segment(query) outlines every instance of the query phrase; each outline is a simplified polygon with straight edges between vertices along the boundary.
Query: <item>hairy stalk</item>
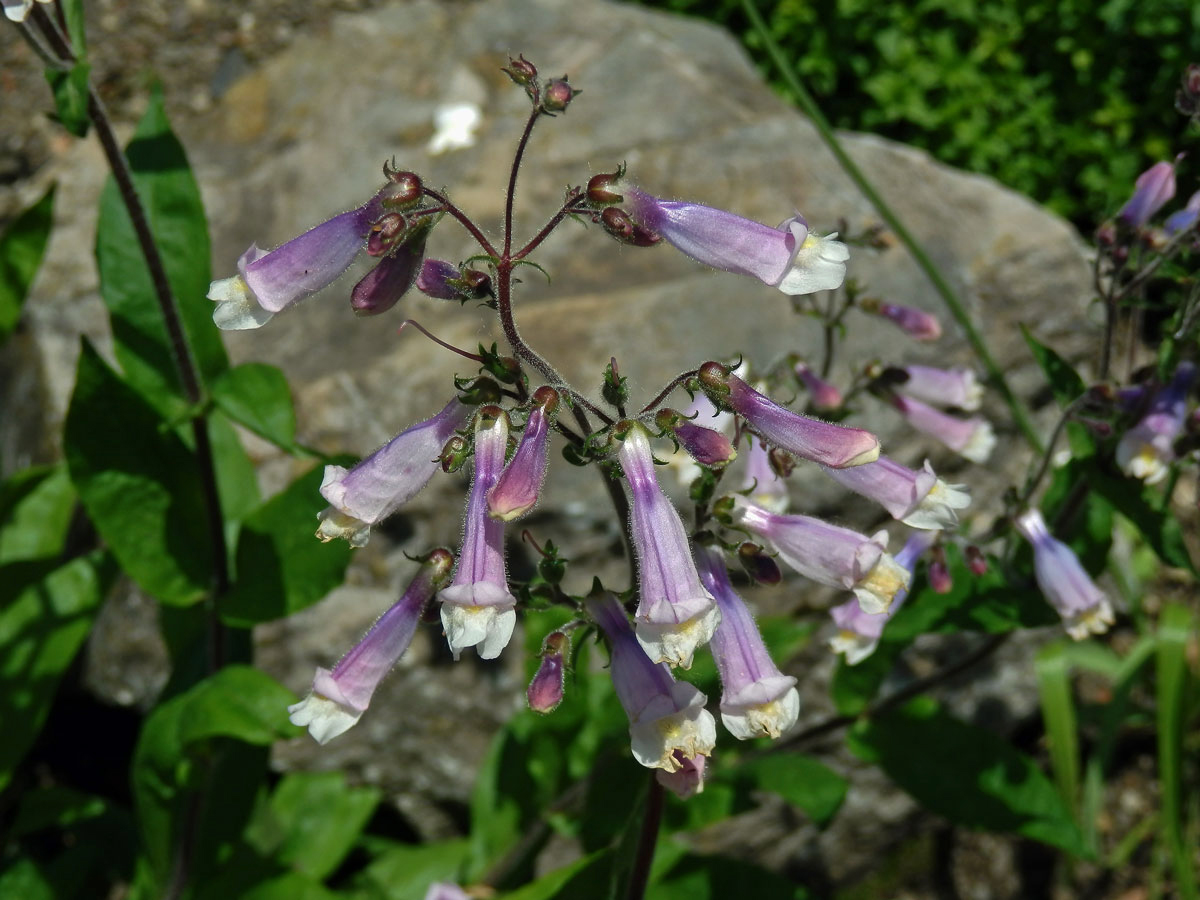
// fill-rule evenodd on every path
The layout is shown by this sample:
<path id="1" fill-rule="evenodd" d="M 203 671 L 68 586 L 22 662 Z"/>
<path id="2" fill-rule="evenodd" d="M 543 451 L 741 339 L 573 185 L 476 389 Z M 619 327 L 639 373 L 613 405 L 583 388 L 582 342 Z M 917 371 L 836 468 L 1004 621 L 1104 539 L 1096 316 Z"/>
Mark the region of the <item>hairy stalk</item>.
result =
<path id="1" fill-rule="evenodd" d="M 540 245 L 566 217 L 582 211 L 576 207 L 581 198 L 580 194 L 576 193 L 569 197 L 562 207 L 523 248 L 511 257 L 514 261 L 523 259 Z"/>
<path id="2" fill-rule="evenodd" d="M 889 227 L 904 244 L 935 289 L 952 316 L 962 329 L 993 386 L 998 390 L 1011 412 L 1015 423 L 1030 445 L 1039 453 L 1042 449 L 1042 441 L 1032 420 L 1022 403 L 1012 390 L 991 353 L 983 337 L 972 321 L 965 307 L 924 250 L 845 151 L 830 125 L 769 32 L 753 0 L 742 0 L 742 6 L 772 59 L 805 112 L 843 169 Z"/>
<path id="3" fill-rule="evenodd" d="M 511 259 L 512 241 L 512 225 L 516 185 L 519 169 L 534 126 L 542 113 L 540 103 L 540 89 L 534 84 L 533 107 L 525 125 L 514 156 L 511 168 L 506 197 L 504 220 L 504 250 L 503 255 L 505 260 Z"/>
<path id="4" fill-rule="evenodd" d="M 661 403 L 678 387 L 690 379 L 697 376 L 699 371 L 698 369 L 693 369 L 680 374 L 670 381 L 659 394 L 642 408 L 638 415 L 643 415 L 654 409 Z"/>
<path id="5" fill-rule="evenodd" d="M 425 195 L 443 207 L 443 210 L 462 225 L 488 256 L 496 259 L 499 255 L 493 245 L 473 221 L 442 193 L 425 186 L 422 190 Z"/>
<path id="6" fill-rule="evenodd" d="M 1061 414 L 1048 440 L 1046 449 L 1042 452 L 1039 466 L 1035 473 L 1030 477 L 1021 493 L 1019 502 L 1022 506 L 1027 503 L 1036 491 L 1040 483 L 1046 475 L 1051 463 L 1055 447 L 1066 426 L 1086 395 L 1071 402 Z"/>

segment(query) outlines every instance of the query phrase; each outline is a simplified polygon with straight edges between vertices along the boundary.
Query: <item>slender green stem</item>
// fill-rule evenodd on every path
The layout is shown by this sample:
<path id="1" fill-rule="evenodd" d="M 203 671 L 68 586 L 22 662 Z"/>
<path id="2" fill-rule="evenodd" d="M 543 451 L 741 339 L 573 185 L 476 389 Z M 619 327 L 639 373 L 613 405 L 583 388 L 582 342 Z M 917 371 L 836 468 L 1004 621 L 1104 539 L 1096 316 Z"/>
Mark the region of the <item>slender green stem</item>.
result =
<path id="1" fill-rule="evenodd" d="M 753 0 L 742 0 L 742 6 L 765 45 L 769 54 L 803 109 L 843 169 L 866 199 L 873 205 L 880 216 L 906 247 L 935 289 L 952 316 L 963 330 L 977 357 L 987 373 L 988 380 L 1000 393 L 1011 412 L 1015 423 L 1035 451 L 1042 451 L 1042 441 L 1025 407 L 1012 390 L 965 307 L 921 246 L 845 151 L 829 123 L 812 97 L 805 88 L 781 49 L 770 34 Z"/>

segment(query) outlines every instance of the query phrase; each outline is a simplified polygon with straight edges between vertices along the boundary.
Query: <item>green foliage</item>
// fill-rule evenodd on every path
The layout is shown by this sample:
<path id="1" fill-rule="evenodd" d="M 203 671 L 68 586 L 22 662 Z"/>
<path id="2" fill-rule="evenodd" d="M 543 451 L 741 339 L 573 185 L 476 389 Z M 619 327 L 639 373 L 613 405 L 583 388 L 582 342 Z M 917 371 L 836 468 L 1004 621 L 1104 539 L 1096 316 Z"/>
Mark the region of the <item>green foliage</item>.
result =
<path id="1" fill-rule="evenodd" d="M 53 187 L 36 203 L 20 215 L 0 238 L 0 344 L 7 340 L 16 328 L 24 301 L 41 262 L 50 233 L 55 192 Z"/>
<path id="2" fill-rule="evenodd" d="M 1053 785 L 1030 758 L 1015 750 L 1008 742 L 989 732 L 952 718 L 926 697 L 857 725 L 850 733 L 850 748 L 863 759 L 876 763 L 899 785 L 926 807 L 958 824 L 994 831 L 1014 832 L 1055 846 L 1075 855 L 1087 854 L 1081 834 Z"/>
<path id="3" fill-rule="evenodd" d="M 314 537 L 318 514 L 325 504 L 319 493 L 323 470 L 319 465 L 247 515 L 243 522 L 237 546 L 236 581 L 232 591 L 220 601 L 219 612 L 228 624 L 248 626 L 291 614 L 314 604 L 342 582 L 352 551 L 344 540 L 321 544 Z"/>
<path id="4" fill-rule="evenodd" d="M 205 298 L 210 282 L 210 245 L 199 191 L 181 144 L 171 130 L 164 111 L 161 91 L 156 90 L 127 150 L 133 181 L 166 268 L 166 278 L 175 297 L 189 353 L 204 380 L 214 380 L 229 366 L 220 336 L 212 320 L 212 303 Z M 102 193 L 96 247 L 101 295 L 110 313 L 116 358 L 131 385 L 167 416 L 178 416 L 184 412 L 184 394 L 169 334 L 152 280 L 133 225 L 114 180 L 110 177 Z"/>
<path id="5" fill-rule="evenodd" d="M 32 467 L 22 470 L 0 485 L 0 564 L 18 560 L 33 560 L 57 556 L 64 548 L 76 498 L 65 467 L 61 464 L 50 467 Z"/>
<path id="6" fill-rule="evenodd" d="M 221 375 L 212 385 L 213 400 L 222 411 L 236 422 L 283 449 L 294 449 L 296 424 L 290 389 L 281 371 L 272 366 L 259 363 L 248 363 L 230 369 Z"/>
<path id="7" fill-rule="evenodd" d="M 981 4 L 950 0 L 884 4 L 855 0 L 769 0 L 758 4 L 770 30 L 836 127 L 875 133 L 924 148 L 943 162 L 992 176 L 1073 219 L 1086 231 L 1128 198 L 1137 175 L 1155 161 L 1175 156 L 1182 125 L 1171 103 L 1185 64 L 1200 58 L 1200 29 L 1196 28 L 1194 5 L 1186 0 L 1005 0 Z M 702 16 L 731 27 L 768 72 L 757 35 L 749 27 L 739 0 L 644 0 L 651 5 Z"/>
<path id="8" fill-rule="evenodd" d="M 86 511 L 124 569 L 149 593 L 168 603 L 184 605 L 198 602 L 207 590 L 212 577 L 211 548 L 205 528 L 206 516 L 201 484 L 194 456 L 174 432 L 163 428 L 157 412 L 99 357 L 91 345 L 85 343 L 79 359 L 75 388 L 64 429 L 64 447 L 72 480 Z"/>
<path id="9" fill-rule="evenodd" d="M 0 790 L 8 783 L 15 768 L 38 735 L 48 715 L 59 682 L 86 639 L 104 593 L 115 572 L 101 553 L 88 557 L 81 557 L 61 565 L 51 560 L 23 560 L 0 565 L 0 646 L 5 650 L 0 656 L 0 721 L 6 722 L 4 742 L 0 742 Z"/>

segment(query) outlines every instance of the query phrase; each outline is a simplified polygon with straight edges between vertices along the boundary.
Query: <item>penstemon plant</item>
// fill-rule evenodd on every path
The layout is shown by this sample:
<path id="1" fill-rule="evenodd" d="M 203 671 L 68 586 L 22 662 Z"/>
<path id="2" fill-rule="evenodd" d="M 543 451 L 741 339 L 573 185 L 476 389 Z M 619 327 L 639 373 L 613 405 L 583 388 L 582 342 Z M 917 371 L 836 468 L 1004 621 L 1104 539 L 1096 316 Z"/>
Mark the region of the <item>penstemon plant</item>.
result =
<path id="1" fill-rule="evenodd" d="M 815 885 L 693 848 L 675 838 L 730 819 L 765 793 L 781 797 L 821 829 L 834 825 L 851 781 L 802 745 L 832 756 L 831 738 L 886 774 L 932 815 L 1060 850 L 1062 883 L 1099 892 L 1145 847 L 1158 896 L 1197 897 L 1194 788 L 1196 576 L 1176 499 L 1195 479 L 1200 423 L 1195 407 L 1200 193 L 1164 217 L 1182 160 L 1158 162 L 1138 180 L 1129 203 L 1098 230 L 1094 285 L 1106 318 L 1090 386 L 1066 359 L 1025 333 L 1061 413 L 1045 442 L 952 295 L 949 308 L 973 339 L 985 372 L 916 364 L 899 351 L 860 361 L 850 384 L 835 383 L 833 362 L 857 316 L 894 325 L 899 347 L 942 337 L 939 316 L 872 296 L 848 274 L 853 255 L 887 242 L 882 230 L 821 232 L 795 212 L 775 227 L 699 203 L 661 198 L 622 163 L 571 187 L 540 229 L 523 238 L 513 229 L 518 177 L 536 129 L 568 115 L 580 91 L 519 55 L 503 70 L 529 99 L 529 113 L 511 162 L 500 234 L 490 234 L 445 190 L 387 162 L 381 188 L 271 251 L 253 246 L 213 280 L 198 190 L 156 95 L 127 156 L 89 79 L 79 2 L 5 2 L 5 11 L 47 65 L 60 119 L 78 135 L 95 128 L 114 175 L 102 201 L 97 257 L 117 368 L 85 344 L 63 437 L 65 462 L 8 475 L 0 486 L 0 672 L 5 720 L 24 722 L 0 751 L 1 810 L 14 810 L 0 863 L 0 896 L 525 898 L 729 896 L 823 897 Z M 520 332 L 518 288 L 544 242 L 567 221 L 588 225 L 637 252 L 671 253 L 781 291 L 824 340 L 815 358 L 703 360 L 643 397 L 633 395 L 615 347 L 596 396 L 566 381 Z M 507 347 L 457 348 L 403 319 L 467 363 L 429 413 L 362 460 L 324 458 L 299 444 L 286 380 L 270 366 L 228 364 L 217 329 L 271 331 L 271 319 L 335 284 L 364 252 L 375 264 L 347 293 L 354 316 L 394 321 L 403 296 L 414 291 L 498 322 Z M 408 714 L 370 701 L 425 625 L 441 634 L 454 660 L 525 657 L 527 707 L 502 728 L 473 793 L 468 838 L 413 846 L 380 827 L 381 793 L 332 773 L 271 773 L 266 749 L 285 738 L 337 743 L 351 728 Z M 127 796 L 90 790 L 36 744 L 80 646 L 119 574 L 159 601 L 172 672 L 161 697 L 138 723 Z M 249 664 L 247 628 L 308 608 L 341 582 L 352 552 L 438 478 L 467 482 L 463 525 L 431 546 L 407 546 L 406 586 L 354 647 L 316 672 L 301 699 Z M 1039 634 L 1035 667 L 1045 744 L 1032 749 L 954 715 L 933 695 L 1018 635 Z M 611 533 L 624 535 L 629 577 L 602 579 L 522 519 L 568 498 L 542 496 L 551 464 L 594 469 L 612 503 Z M 1098 824 L 1116 802 L 1104 789 L 1148 720 L 1155 722 L 1159 809 L 1120 835 Z M 0 337 L 12 330 L 49 234 L 49 198 L 17 221 L 0 243 L 14 289 L 0 296 Z M 1004 432 L 986 401 L 998 395 L 1027 441 L 1028 476 L 999 499 L 971 496 L 971 465 L 987 464 Z M 261 499 L 235 424 L 316 465 L 274 497 Z M 957 476 L 943 480 L 928 459 L 896 459 L 856 420 L 873 404 L 940 449 Z M 830 621 L 753 615 L 744 594 L 821 584 Z M 918 679 L 897 675 L 918 635 L 973 634 L 969 652 Z M 835 662 L 830 717 L 808 712 L 811 678 L 792 659 L 819 629 Z M 822 481 L 838 491 L 845 517 L 882 525 L 865 532 L 794 509 L 792 485 Z M 426 255 L 434 230 L 464 228 L 477 250 L 460 262 Z M 1183 599 L 1151 602 L 1146 553 L 1172 568 Z M 510 571 L 506 542 L 518 528 L 538 559 L 532 573 Z M 1188 68 L 1176 105 L 1200 120 L 1200 67 Z M 540 870 L 552 834 L 571 843 L 570 862 L 548 873 Z M 1079 670 L 1108 680 L 1106 699 L 1085 698 L 1070 679 Z"/>

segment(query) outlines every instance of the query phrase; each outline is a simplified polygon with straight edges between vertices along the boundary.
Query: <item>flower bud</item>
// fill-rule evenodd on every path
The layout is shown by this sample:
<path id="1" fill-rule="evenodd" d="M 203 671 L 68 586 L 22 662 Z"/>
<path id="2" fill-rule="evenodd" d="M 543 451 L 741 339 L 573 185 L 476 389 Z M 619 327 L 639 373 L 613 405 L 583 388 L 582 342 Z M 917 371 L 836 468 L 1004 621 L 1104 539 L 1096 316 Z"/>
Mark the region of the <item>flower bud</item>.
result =
<path id="1" fill-rule="evenodd" d="M 802 382 L 809 393 L 812 405 L 818 409 L 825 410 L 834 410 L 841 407 L 843 400 L 842 394 L 837 388 L 820 377 L 806 364 L 801 361 L 796 361 L 793 366 L 793 370 L 797 378 Z"/>
<path id="2" fill-rule="evenodd" d="M 697 424 L 687 419 L 675 410 L 663 408 L 656 416 L 655 422 L 658 427 L 671 434 L 694 460 L 701 465 L 716 469 L 723 468 L 736 458 L 737 452 L 729 438 L 723 433 Z"/>
<path id="3" fill-rule="evenodd" d="M 1144 225 L 1174 196 L 1176 187 L 1174 163 L 1162 161 L 1150 167 L 1137 178 L 1133 195 L 1116 217 L 1120 223 L 1131 228 L 1138 228 Z"/>
<path id="4" fill-rule="evenodd" d="M 586 194 L 588 201 L 599 207 L 603 207 L 622 202 L 624 198 L 616 189 L 622 173 L 618 171 L 613 173 L 604 173 L 593 176 L 587 183 Z"/>
<path id="5" fill-rule="evenodd" d="M 774 558 L 767 554 L 762 547 L 752 542 L 742 542 L 737 551 L 738 558 L 746 573 L 757 583 L 770 586 L 778 585 L 783 578 L 778 565 Z"/>
<path id="6" fill-rule="evenodd" d="M 936 340 L 942 336 L 942 328 L 936 316 L 921 309 L 883 302 L 865 300 L 860 302 L 860 307 L 865 311 L 877 314 L 887 319 L 916 340 L 927 341 Z"/>
<path id="7" fill-rule="evenodd" d="M 501 69 L 518 85 L 526 88 L 535 82 L 538 74 L 536 66 L 521 55 L 516 59 L 509 58 L 509 66 Z"/>
<path id="8" fill-rule="evenodd" d="M 543 386 L 534 395 L 534 406 L 530 414 L 517 450 L 487 495 L 488 514 L 497 520 L 508 521 L 524 516 L 536 505 L 547 468 L 548 431 L 559 402 L 559 392 L 548 386 Z"/>
<path id="9" fill-rule="evenodd" d="M 542 107 L 544 111 L 551 114 L 565 111 L 570 102 L 577 93 L 564 78 L 560 79 L 554 79 L 547 82 L 543 90 Z"/>
<path id="10" fill-rule="evenodd" d="M 600 222 L 609 234 L 621 242 L 633 246 L 645 247 L 654 245 L 662 241 L 660 237 L 632 221 L 626 212 L 615 207 L 607 207 L 600 216 Z"/>
<path id="11" fill-rule="evenodd" d="M 381 203 L 384 208 L 390 210 L 406 209 L 415 206 L 421 199 L 423 195 L 423 183 L 418 175 L 410 171 L 397 171 L 385 164 L 384 173 L 391 183 L 384 188 L 381 198 Z"/>
<path id="12" fill-rule="evenodd" d="M 401 239 L 408 226 L 406 220 L 402 214 L 393 212 L 385 214 L 373 223 L 367 238 L 367 253 L 372 256 L 380 257 L 387 255 L 390 251 Z"/>
<path id="13" fill-rule="evenodd" d="M 947 594 L 953 589 L 953 580 L 947 564 L 944 552 L 939 545 L 931 550 L 931 558 L 928 571 L 928 579 L 931 587 L 937 594 Z"/>
<path id="14" fill-rule="evenodd" d="M 442 469 L 446 473 L 451 473 L 459 471 L 468 459 L 470 448 L 469 442 L 460 435 L 455 435 L 446 442 L 438 458 Z"/>
<path id="15" fill-rule="evenodd" d="M 545 714 L 553 711 L 562 702 L 564 691 L 564 658 L 570 647 L 569 637 L 561 631 L 554 631 L 545 638 L 541 653 L 541 663 L 527 689 L 527 700 L 530 708 L 536 712 Z"/>
<path id="16" fill-rule="evenodd" d="M 427 230 L 413 235 L 396 249 L 393 254 L 385 257 L 356 284 L 351 293 L 351 306 L 355 314 L 361 316 L 378 315 L 392 308 L 412 286 L 418 274 L 425 249 Z"/>
<path id="17" fill-rule="evenodd" d="M 965 549 L 965 553 L 968 566 L 970 570 L 974 575 L 979 576 L 985 575 L 989 568 L 987 560 L 980 548 L 974 545 L 968 545 Z"/>

